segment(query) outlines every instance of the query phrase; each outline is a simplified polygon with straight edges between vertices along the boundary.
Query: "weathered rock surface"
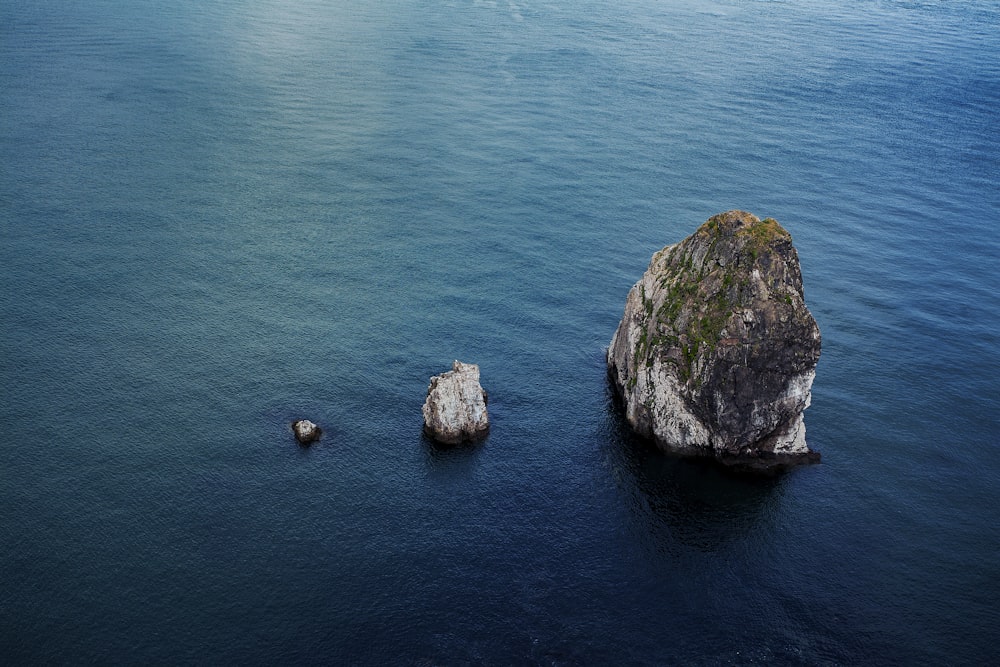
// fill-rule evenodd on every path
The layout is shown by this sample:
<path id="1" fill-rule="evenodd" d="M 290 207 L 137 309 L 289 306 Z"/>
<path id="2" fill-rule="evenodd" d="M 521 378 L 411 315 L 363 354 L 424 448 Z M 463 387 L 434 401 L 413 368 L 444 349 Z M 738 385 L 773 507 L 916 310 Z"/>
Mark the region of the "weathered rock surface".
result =
<path id="1" fill-rule="evenodd" d="M 322 431 L 316 424 L 308 420 L 297 420 L 292 425 L 293 431 L 298 442 L 302 444 L 309 444 L 319 439 Z"/>
<path id="2" fill-rule="evenodd" d="M 800 265 L 791 237 L 774 219 L 761 220 L 743 211 L 731 211 L 710 218 L 691 236 L 654 254 L 648 270 L 629 292 L 623 317 L 613 336 L 607 355 L 609 375 L 623 401 L 626 418 L 638 434 L 654 439 L 661 448 L 685 454 L 707 455 L 732 466 L 768 470 L 819 460 L 819 454 L 807 448 L 802 412 L 808 407 L 822 340 L 818 326 L 804 303 Z"/>
<path id="3" fill-rule="evenodd" d="M 466 364 L 456 360 L 453 364 L 452 370 L 431 378 L 426 399 L 423 406 L 424 430 L 433 439 L 446 444 L 458 444 L 464 442 L 478 442 L 489 434 L 489 418 L 486 405 L 487 397 L 479 381 L 480 373 L 478 365 Z"/>

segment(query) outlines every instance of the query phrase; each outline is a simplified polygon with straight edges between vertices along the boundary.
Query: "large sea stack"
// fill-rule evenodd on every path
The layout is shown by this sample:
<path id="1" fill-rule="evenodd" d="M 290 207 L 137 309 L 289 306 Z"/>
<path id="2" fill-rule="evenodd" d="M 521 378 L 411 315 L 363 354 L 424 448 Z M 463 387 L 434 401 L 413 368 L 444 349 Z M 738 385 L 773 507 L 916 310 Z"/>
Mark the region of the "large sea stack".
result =
<path id="1" fill-rule="evenodd" d="M 761 220 L 746 211 L 731 211 L 711 217 L 691 236 L 654 254 L 646 272 L 629 292 L 623 317 L 613 336 L 607 355 L 609 377 L 623 400 L 627 420 L 638 434 L 650 438 L 667 451 L 712 457 L 725 464 L 755 470 L 777 470 L 794 464 L 819 461 L 819 454 L 807 448 L 802 412 L 810 405 L 811 389 L 822 343 L 819 328 L 804 302 L 800 265 L 790 234 L 771 218 Z"/>

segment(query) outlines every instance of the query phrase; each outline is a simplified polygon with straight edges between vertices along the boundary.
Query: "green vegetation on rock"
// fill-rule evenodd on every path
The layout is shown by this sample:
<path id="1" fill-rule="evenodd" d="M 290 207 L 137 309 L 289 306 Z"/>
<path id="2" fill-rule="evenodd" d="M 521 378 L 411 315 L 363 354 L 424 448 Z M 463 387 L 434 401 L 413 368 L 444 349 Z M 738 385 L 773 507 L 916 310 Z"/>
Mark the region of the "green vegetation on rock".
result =
<path id="1" fill-rule="evenodd" d="M 758 219 L 747 213 L 732 211 L 711 217 L 690 237 L 654 258 L 664 260 L 657 280 L 662 296 L 653 321 L 654 298 L 642 288 L 641 294 L 645 316 L 645 324 L 636 355 L 636 368 L 643 357 L 650 366 L 654 351 L 661 359 L 677 361 L 681 378 L 686 382 L 692 379 L 693 361 L 700 356 L 714 353 L 721 341 L 731 334 L 727 329 L 735 314 L 756 297 L 751 292 L 751 274 L 759 259 L 775 244 L 791 244 L 791 235 L 773 218 Z M 776 295 L 783 305 L 793 305 L 791 294 Z M 646 335 L 647 330 L 658 332 L 653 336 Z"/>
<path id="2" fill-rule="evenodd" d="M 712 451 L 740 457 L 761 447 L 768 451 L 808 453 L 800 425 L 820 348 L 819 330 L 804 304 L 798 258 L 789 233 L 771 217 L 761 220 L 744 211 L 730 211 L 710 218 L 691 236 L 654 254 L 648 271 L 633 289 L 608 353 L 609 368 L 626 402 L 629 421 L 639 432 L 685 451 Z"/>

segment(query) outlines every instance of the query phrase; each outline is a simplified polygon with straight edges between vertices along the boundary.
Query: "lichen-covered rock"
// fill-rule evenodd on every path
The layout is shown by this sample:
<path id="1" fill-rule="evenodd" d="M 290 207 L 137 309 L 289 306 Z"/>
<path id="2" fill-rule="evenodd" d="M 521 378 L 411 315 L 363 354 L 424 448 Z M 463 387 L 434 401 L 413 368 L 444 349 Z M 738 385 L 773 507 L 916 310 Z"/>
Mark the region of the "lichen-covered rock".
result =
<path id="1" fill-rule="evenodd" d="M 638 434 L 654 439 L 664 449 L 686 454 L 709 455 L 729 465 L 758 469 L 775 469 L 802 462 L 818 461 L 820 455 L 807 447 L 802 413 L 809 405 L 821 344 L 819 328 L 804 302 L 800 266 L 790 235 L 773 219 L 762 220 L 743 211 L 731 211 L 710 218 L 691 236 L 654 254 L 648 269 L 628 294 L 623 318 L 612 338 L 607 356 L 609 375 L 623 401 L 627 420 Z"/>
<path id="2" fill-rule="evenodd" d="M 309 444 L 319 439 L 321 434 L 321 428 L 309 420 L 298 420 L 291 425 L 297 441 L 302 444 Z"/>
<path id="3" fill-rule="evenodd" d="M 486 403 L 486 394 L 479 382 L 480 373 L 478 365 L 466 364 L 456 360 L 453 364 L 452 370 L 431 378 L 426 399 L 422 409 L 425 433 L 439 442 L 447 444 L 458 444 L 464 442 L 478 442 L 487 436 L 489 429 L 489 419 Z"/>

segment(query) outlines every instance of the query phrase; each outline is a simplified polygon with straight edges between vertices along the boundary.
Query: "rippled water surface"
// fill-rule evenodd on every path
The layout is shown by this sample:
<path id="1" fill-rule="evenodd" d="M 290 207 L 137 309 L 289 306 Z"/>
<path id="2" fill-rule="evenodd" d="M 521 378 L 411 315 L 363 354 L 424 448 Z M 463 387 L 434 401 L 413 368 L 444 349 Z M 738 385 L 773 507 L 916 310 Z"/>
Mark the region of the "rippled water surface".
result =
<path id="1" fill-rule="evenodd" d="M 6 664 L 739 664 L 995 664 L 1000 616 L 1000 416 L 1000 6 L 994 1 L 685 0 L 437 2 L 0 0 L 0 657 Z M 610 399 L 602 358 L 627 296 L 654 251 L 687 235 L 709 216 L 735 207 L 776 218 L 792 233 L 802 261 L 806 298 L 823 331 L 824 347 L 806 424 L 824 462 L 775 479 L 745 479 L 659 454 L 630 435 Z M 428 380 L 458 359 L 479 364 L 491 399 L 492 434 L 480 447 L 440 450 L 422 438 L 420 410 Z M 324 440 L 307 450 L 295 445 L 287 423 L 302 415 L 325 426 Z"/>

